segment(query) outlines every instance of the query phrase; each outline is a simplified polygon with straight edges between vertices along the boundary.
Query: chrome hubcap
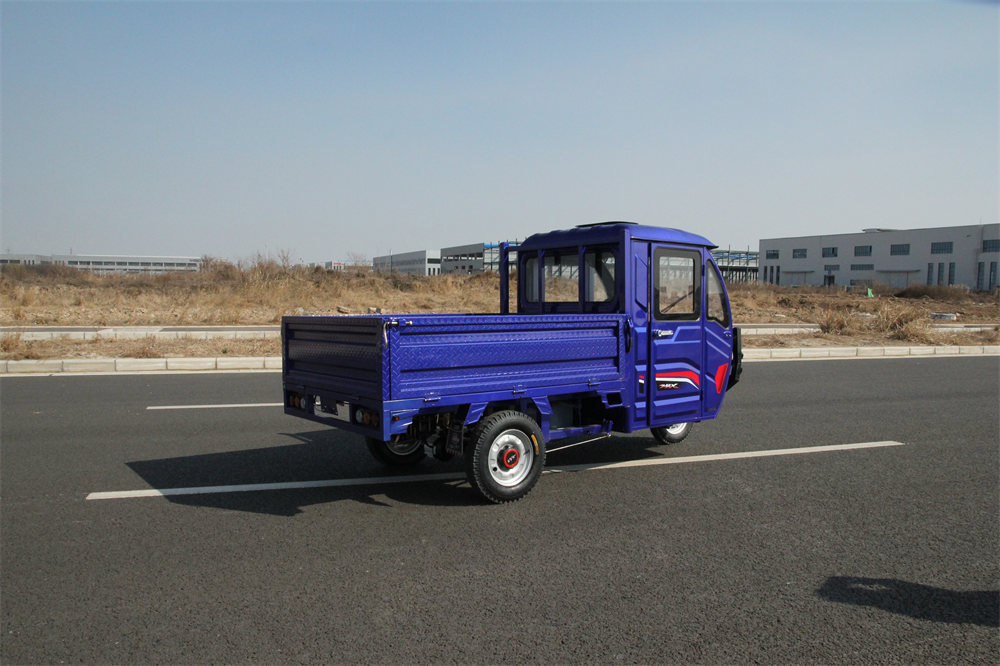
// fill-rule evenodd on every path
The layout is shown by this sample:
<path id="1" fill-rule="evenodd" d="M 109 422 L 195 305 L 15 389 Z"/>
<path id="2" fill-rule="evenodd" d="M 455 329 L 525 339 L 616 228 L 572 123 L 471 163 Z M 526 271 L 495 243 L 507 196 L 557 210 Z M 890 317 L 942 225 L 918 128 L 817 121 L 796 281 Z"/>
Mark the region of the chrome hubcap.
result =
<path id="1" fill-rule="evenodd" d="M 516 429 L 511 429 L 503 432 L 493 441 L 487 456 L 487 462 L 491 478 L 500 485 L 506 487 L 512 487 L 523 481 L 529 474 L 534 456 L 533 446 L 528 435 Z"/>

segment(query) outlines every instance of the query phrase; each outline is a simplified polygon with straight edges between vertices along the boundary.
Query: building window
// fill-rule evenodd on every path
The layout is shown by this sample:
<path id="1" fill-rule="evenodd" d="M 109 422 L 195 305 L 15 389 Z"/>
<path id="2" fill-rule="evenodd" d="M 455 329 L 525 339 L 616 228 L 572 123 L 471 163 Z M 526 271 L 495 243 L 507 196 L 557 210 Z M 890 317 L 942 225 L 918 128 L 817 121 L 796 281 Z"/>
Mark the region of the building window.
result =
<path id="1" fill-rule="evenodd" d="M 766 249 L 765 258 L 769 260 L 772 259 L 779 259 L 779 250 L 775 249 L 771 249 L 767 250 Z"/>
<path id="2" fill-rule="evenodd" d="M 956 262 L 950 262 L 948 269 L 948 285 L 950 286 L 954 285 L 955 280 Z"/>
<path id="3" fill-rule="evenodd" d="M 990 262 L 989 275 L 989 288 L 990 290 L 994 289 L 997 285 L 997 270 L 998 262 Z"/>
<path id="4" fill-rule="evenodd" d="M 953 251 L 953 242 L 933 242 L 931 245 L 931 254 L 951 254 Z"/>
<path id="5" fill-rule="evenodd" d="M 872 248 L 871 244 L 866 246 L 854 246 L 854 257 L 865 257 L 872 256 Z"/>
<path id="6" fill-rule="evenodd" d="M 892 244 L 890 247 L 890 255 L 895 256 L 906 256 L 910 254 L 910 244 Z"/>
<path id="7" fill-rule="evenodd" d="M 976 289 L 978 291 L 984 291 L 984 274 L 985 266 L 984 262 L 978 262 L 977 270 Z"/>
<path id="8" fill-rule="evenodd" d="M 776 284 L 780 285 L 780 279 L 781 275 L 780 274 L 780 266 L 777 266 L 777 271 Z"/>
<path id="9" fill-rule="evenodd" d="M 833 258 L 838 256 L 838 247 L 826 247 L 822 249 L 822 257 L 827 258 Z"/>
<path id="10" fill-rule="evenodd" d="M 792 254 L 792 259 L 803 259 L 807 258 L 807 249 L 793 249 Z"/>
<path id="11" fill-rule="evenodd" d="M 851 264 L 851 271 L 874 271 L 874 264 Z"/>
<path id="12" fill-rule="evenodd" d="M 928 286 L 933 286 L 934 264 L 932 263 L 928 263 L 928 266 L 926 284 Z"/>
<path id="13" fill-rule="evenodd" d="M 828 264 L 824 266 L 824 270 L 827 272 L 832 272 L 841 270 L 840 269 L 840 265 L 838 264 Z"/>
<path id="14" fill-rule="evenodd" d="M 991 240 L 983 240 L 982 248 L 982 252 L 986 253 L 989 252 L 993 253 L 1000 252 L 1000 239 L 993 239 Z"/>
<path id="15" fill-rule="evenodd" d="M 937 264 L 937 286 L 943 286 L 944 282 L 944 263 L 942 262 Z"/>

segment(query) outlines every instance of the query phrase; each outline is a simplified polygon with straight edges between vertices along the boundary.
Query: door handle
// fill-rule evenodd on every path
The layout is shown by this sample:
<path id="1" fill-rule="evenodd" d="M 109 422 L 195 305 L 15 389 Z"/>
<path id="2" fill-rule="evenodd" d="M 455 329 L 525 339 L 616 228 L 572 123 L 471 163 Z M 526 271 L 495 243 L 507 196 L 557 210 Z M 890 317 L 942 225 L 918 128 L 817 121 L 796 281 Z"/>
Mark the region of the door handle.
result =
<path id="1" fill-rule="evenodd" d="M 670 337 L 674 335 L 674 331 L 670 330 L 655 330 L 654 333 L 654 337 L 659 338 L 666 337 Z"/>

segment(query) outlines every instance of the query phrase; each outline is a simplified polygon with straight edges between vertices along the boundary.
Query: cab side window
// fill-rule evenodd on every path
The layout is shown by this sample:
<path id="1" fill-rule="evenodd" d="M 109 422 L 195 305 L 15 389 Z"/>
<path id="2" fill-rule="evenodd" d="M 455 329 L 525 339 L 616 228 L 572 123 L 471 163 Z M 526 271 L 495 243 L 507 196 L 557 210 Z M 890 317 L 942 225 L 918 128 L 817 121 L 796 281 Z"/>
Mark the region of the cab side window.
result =
<path id="1" fill-rule="evenodd" d="M 699 320 L 701 315 L 701 291 L 700 280 L 701 258 L 699 252 L 666 248 L 658 248 L 654 255 L 654 279 L 655 317 L 660 320 Z"/>
<path id="2" fill-rule="evenodd" d="M 707 318 L 717 322 L 724 328 L 728 328 L 730 324 L 730 312 L 724 290 L 722 279 L 714 262 L 709 262 L 706 270 L 707 280 Z"/>
<path id="3" fill-rule="evenodd" d="M 610 250 L 588 250 L 584 255 L 585 277 L 584 286 L 585 290 L 584 301 L 588 303 L 607 303 L 613 300 L 617 294 L 616 279 L 616 260 L 614 252 Z"/>

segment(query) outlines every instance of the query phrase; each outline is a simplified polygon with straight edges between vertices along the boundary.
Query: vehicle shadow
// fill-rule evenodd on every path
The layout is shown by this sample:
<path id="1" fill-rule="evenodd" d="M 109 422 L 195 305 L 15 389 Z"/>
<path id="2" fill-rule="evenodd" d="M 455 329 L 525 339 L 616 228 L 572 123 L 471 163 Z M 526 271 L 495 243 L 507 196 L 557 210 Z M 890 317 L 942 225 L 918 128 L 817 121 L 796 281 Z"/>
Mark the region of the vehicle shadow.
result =
<path id="1" fill-rule="evenodd" d="M 443 462 L 428 458 L 411 467 L 391 468 L 380 465 L 369 454 L 360 438 L 329 429 L 308 432 L 281 433 L 297 443 L 251 449 L 128 462 L 127 466 L 153 489 L 204 489 L 197 492 L 164 495 L 168 501 L 180 505 L 226 509 L 282 516 L 295 516 L 306 506 L 345 500 L 375 505 L 388 505 L 385 500 L 400 503 L 430 506 L 467 506 L 487 503 L 464 479 L 462 460 L 458 458 Z M 609 438 L 554 453 L 547 460 L 548 464 L 587 464 L 640 459 L 663 455 L 653 437 L 630 436 Z M 228 491 L 212 490 L 219 487 L 273 484 L 322 482 L 350 480 L 350 485 L 309 488 Z M 451 478 L 419 478 L 425 476 L 448 474 Z"/>
<path id="2" fill-rule="evenodd" d="M 972 624 L 987 627 L 1000 627 L 1000 591 L 954 591 L 900 580 L 834 576 L 829 578 L 816 592 L 817 596 L 829 601 L 872 607 L 917 619 L 943 623 Z"/>

